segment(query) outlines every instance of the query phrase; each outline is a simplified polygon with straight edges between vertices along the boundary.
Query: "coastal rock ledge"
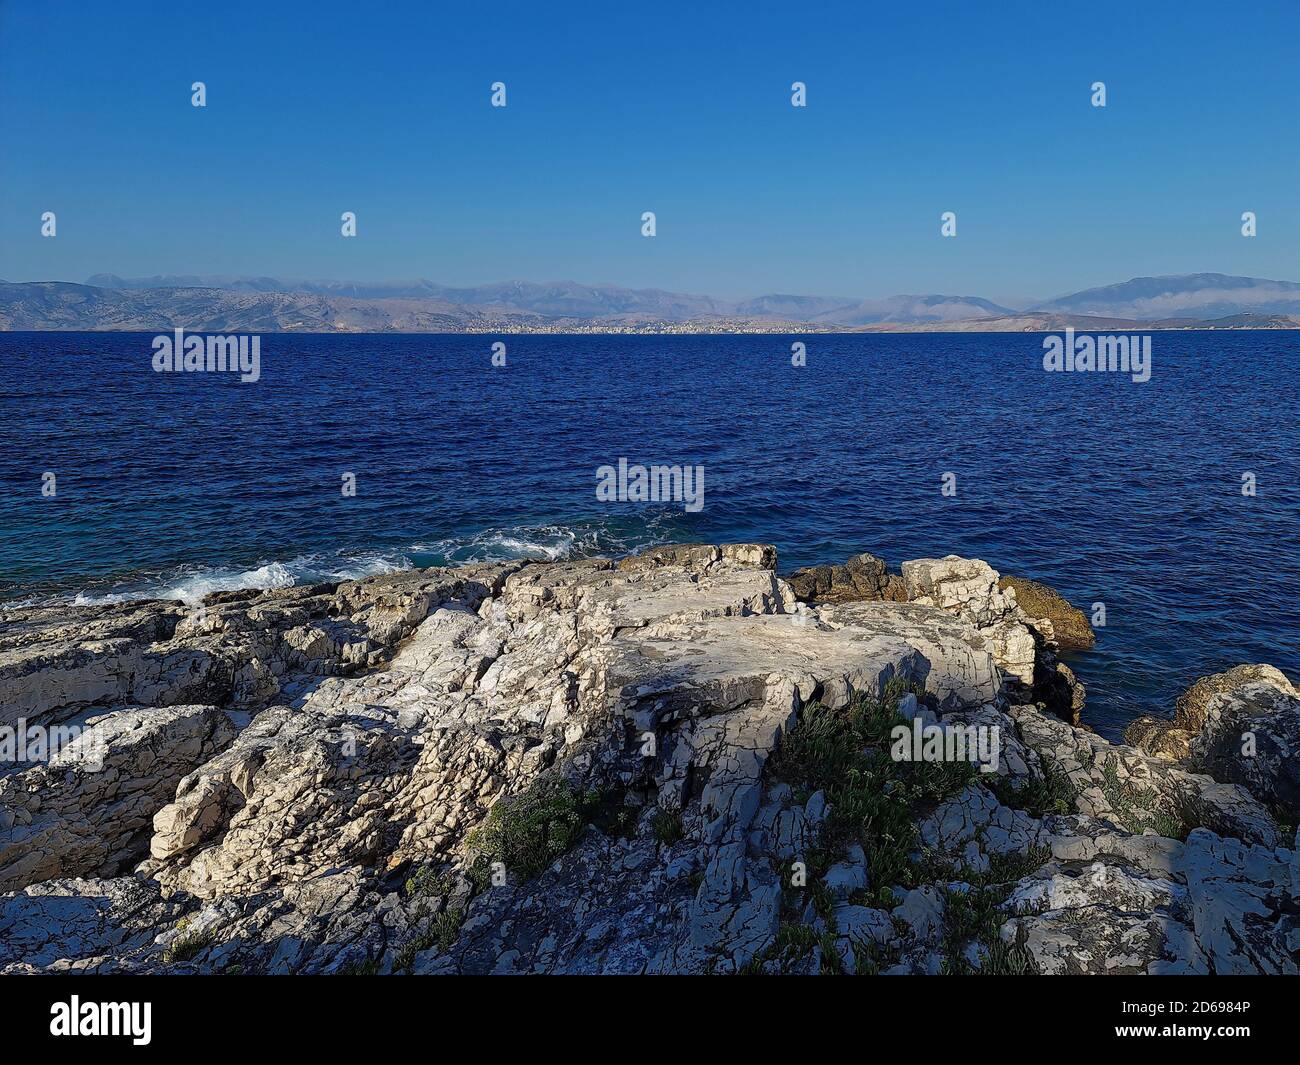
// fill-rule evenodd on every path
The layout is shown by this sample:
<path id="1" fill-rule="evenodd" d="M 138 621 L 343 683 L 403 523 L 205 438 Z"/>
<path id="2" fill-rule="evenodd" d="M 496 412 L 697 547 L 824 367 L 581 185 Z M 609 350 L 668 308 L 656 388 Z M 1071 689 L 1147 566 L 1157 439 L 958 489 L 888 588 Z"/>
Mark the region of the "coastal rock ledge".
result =
<path id="1" fill-rule="evenodd" d="M 1169 727 L 1145 726 L 1146 748 L 1111 743 L 1078 724 L 1083 692 L 1056 654 L 1064 600 L 1035 585 L 1040 612 L 985 562 L 954 557 L 906 561 L 897 575 L 871 555 L 781 578 L 770 545 L 676 545 L 620 561 L 486 564 L 405 572 L 338 584 L 210 595 L 201 607 L 156 601 L 101 606 L 17 607 L 0 611 L 0 734 L 11 752 L 0 767 L 0 972 L 405 973 L 1296 973 L 1300 962 L 1300 893 L 1294 755 L 1300 702 L 1286 677 L 1266 666 L 1199 684 Z M 52 757 L 33 756 L 30 739 L 62 729 L 74 738 Z M 1243 762 L 1241 731 L 1258 733 L 1261 758 Z M 1070 646 L 1090 637 L 1071 621 Z"/>

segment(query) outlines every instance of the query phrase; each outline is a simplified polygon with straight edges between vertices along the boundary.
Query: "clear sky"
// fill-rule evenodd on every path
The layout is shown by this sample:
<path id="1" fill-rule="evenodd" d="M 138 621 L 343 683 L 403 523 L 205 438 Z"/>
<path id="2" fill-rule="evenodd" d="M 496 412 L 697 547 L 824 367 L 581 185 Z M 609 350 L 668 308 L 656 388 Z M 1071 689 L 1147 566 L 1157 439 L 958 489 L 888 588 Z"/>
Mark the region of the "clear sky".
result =
<path id="1" fill-rule="evenodd" d="M 812 3 L 514 3 L 67 2 L 0 0 L 0 278 L 81 281 L 94 272 L 236 274 L 369 280 L 424 277 L 446 284 L 568 279 L 737 297 L 776 292 L 872 297 L 900 293 L 974 294 L 1014 302 L 1150 274 L 1210 270 L 1300 281 L 1300 4 L 1286 3 Z M 341 238 L 339 215 L 356 211 L 359 237 Z M 941 212 L 958 213 L 957 238 L 939 236 Z M 808 107 L 790 107 L 791 82 L 807 82 Z M 58 237 L 40 237 L 40 214 L 57 212 Z M 1256 211 L 1260 235 L 1242 238 L 1240 214 Z M 509 106 L 491 108 L 489 86 L 505 81 Z M 207 108 L 191 107 L 190 84 L 207 83 Z M 640 215 L 655 210 L 659 235 L 642 238 Z M 1090 106 L 1090 85 L 1106 82 L 1108 107 Z"/>

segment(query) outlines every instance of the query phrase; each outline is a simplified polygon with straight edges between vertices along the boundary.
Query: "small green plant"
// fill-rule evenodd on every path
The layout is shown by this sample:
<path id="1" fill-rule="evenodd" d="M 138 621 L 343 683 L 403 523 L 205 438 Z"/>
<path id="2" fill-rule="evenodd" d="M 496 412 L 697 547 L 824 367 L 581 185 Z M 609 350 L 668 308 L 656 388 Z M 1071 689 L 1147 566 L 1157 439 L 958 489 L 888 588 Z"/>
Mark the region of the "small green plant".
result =
<path id="1" fill-rule="evenodd" d="M 1029 952 L 1021 944 L 1008 944 L 999 940 L 987 946 L 982 956 L 983 964 L 980 970 L 980 975 L 1027 975 L 1036 973 L 1036 968 Z"/>
<path id="2" fill-rule="evenodd" d="M 1022 852 L 995 853 L 989 855 L 988 869 L 981 873 L 973 873 L 967 868 L 960 869 L 958 876 L 953 878 L 963 880 L 981 888 L 1014 883 L 1039 869 L 1052 858 L 1051 847 L 1044 845 L 1034 845 Z"/>
<path id="3" fill-rule="evenodd" d="M 478 852 L 470 868 L 471 875 L 481 887 L 490 882 L 491 866 L 499 862 L 509 871 L 524 879 L 535 877 L 579 841 L 599 800 L 595 794 L 580 795 L 564 781 L 552 778 L 538 781 L 523 793 L 497 801 L 482 825 L 469 834 L 467 843 L 471 851 Z"/>
<path id="4" fill-rule="evenodd" d="M 215 936 L 210 929 L 187 931 L 189 924 L 188 918 L 184 918 L 177 925 L 178 936 L 171 941 L 164 951 L 164 961 L 169 964 L 184 962 L 192 959 L 215 942 Z"/>
<path id="5" fill-rule="evenodd" d="M 417 954 L 435 947 L 441 952 L 445 953 L 453 946 L 459 934 L 464 915 L 460 909 L 448 909 L 437 915 L 420 934 L 407 941 L 394 959 L 393 968 L 395 972 L 406 972 L 410 970 Z"/>
<path id="6" fill-rule="evenodd" d="M 408 898 L 445 898 L 454 890 L 455 882 L 449 873 L 439 871 L 437 865 L 424 865 L 405 881 L 404 888 Z"/>
<path id="7" fill-rule="evenodd" d="M 1118 758 L 1110 758 L 1103 763 L 1101 790 L 1123 828 L 1138 835 L 1148 829 L 1163 837 L 1184 840 L 1191 829 L 1189 820 L 1180 809 L 1170 808 L 1155 790 L 1138 788 L 1128 781 L 1120 779 Z"/>
<path id="8" fill-rule="evenodd" d="M 463 912 L 458 909 L 445 910 L 436 917 L 433 923 L 434 943 L 442 952 L 448 951 L 456 941 L 463 921 Z"/>
<path id="9" fill-rule="evenodd" d="M 806 889 L 783 889 L 784 912 L 790 917 L 768 950 L 750 964 L 751 971 L 762 971 L 775 961 L 784 972 L 819 943 L 815 932 L 798 923 L 809 900 L 820 919 L 833 929 L 835 903 L 822 877 L 853 842 L 862 845 L 872 885 L 852 896 L 850 903 L 888 910 L 898 904 L 892 887 L 912 888 L 932 882 L 963 881 L 970 890 L 942 889 L 946 912 L 944 928 L 945 972 L 973 972 L 968 949 L 974 942 L 984 970 L 1030 971 L 1029 954 L 1011 949 L 997 938 L 1007 915 L 1001 910 L 1013 884 L 1051 859 L 1050 849 L 1036 846 L 1023 853 L 993 856 L 982 874 L 939 860 L 922 846 L 917 821 L 933 809 L 976 781 L 998 788 L 969 761 L 897 762 L 890 756 L 894 729 L 901 723 L 896 704 L 907 688 L 900 680 L 891 681 L 881 698 L 858 697 L 839 710 L 816 703 L 805 708 L 799 726 L 791 731 L 768 765 L 772 776 L 789 784 L 797 801 L 804 802 L 816 791 L 823 791 L 831 813 L 821 827 L 818 845 L 803 857 L 808 876 Z M 1073 789 L 1064 773 L 1050 766 L 1046 778 L 1015 792 L 1016 797 L 1046 808 L 1073 809 Z M 855 969 L 858 974 L 874 974 L 899 962 L 899 947 L 886 949 L 867 941 L 854 944 Z M 833 933 L 828 933 L 821 946 L 823 972 L 842 971 Z"/>
<path id="10" fill-rule="evenodd" d="M 426 933 L 408 940 L 394 959 L 393 966 L 393 972 L 404 973 L 409 972 L 413 965 L 416 955 L 432 946 L 433 938 Z"/>
<path id="11" fill-rule="evenodd" d="M 1017 882 L 1050 860 L 1052 850 L 1046 846 L 1034 846 L 1023 852 L 990 855 L 987 869 L 980 873 L 969 867 L 936 867 L 931 873 L 937 880 L 964 883 L 965 889 L 943 886 L 939 889 L 944 902 L 943 973 L 951 975 L 1002 972 L 1034 972 L 1032 959 L 1021 943 L 1012 947 L 1002 942 L 999 933 L 1008 916 L 1004 906 Z M 981 963 L 978 969 L 968 958 L 966 948 L 973 943 Z"/>
<path id="12" fill-rule="evenodd" d="M 1013 782 L 1010 777 L 991 776 L 984 781 L 1002 805 L 1025 811 L 1035 818 L 1041 818 L 1051 814 L 1064 815 L 1074 813 L 1077 792 L 1068 775 L 1059 765 L 1048 756 L 1040 756 L 1043 771 L 1043 777 L 1033 776 L 1025 780 Z"/>
<path id="13" fill-rule="evenodd" d="M 844 975 L 843 963 L 838 951 L 837 938 L 834 932 L 826 930 L 819 939 L 820 955 L 820 975 Z"/>
<path id="14" fill-rule="evenodd" d="M 652 831 L 657 841 L 663 844 L 670 845 L 682 840 L 684 833 L 680 817 L 660 808 L 652 815 L 651 822 Z"/>
<path id="15" fill-rule="evenodd" d="M 582 794 L 579 804 L 582 814 L 586 821 L 608 836 L 631 838 L 635 832 L 641 811 L 639 807 L 625 803 L 616 791 L 602 793 L 592 790 Z"/>
<path id="16" fill-rule="evenodd" d="M 769 965 L 775 963 L 778 971 L 783 973 L 791 971 L 794 966 L 808 958 L 819 942 L 818 937 L 811 927 L 800 923 L 791 922 L 782 924 L 766 950 L 753 958 L 739 971 L 743 975 L 765 975 Z"/>
<path id="17" fill-rule="evenodd" d="M 884 948 L 872 938 L 855 938 L 852 942 L 855 961 L 855 975 L 879 975 L 881 971 L 898 963 L 901 957 L 901 948 L 896 944 Z"/>
<path id="18" fill-rule="evenodd" d="M 800 722 L 773 757 L 771 771 L 775 777 L 789 783 L 797 799 L 804 801 L 818 790 L 824 791 L 831 813 L 821 832 L 819 854 L 807 857 L 810 885 L 819 882 L 820 876 L 852 842 L 863 846 L 876 892 L 895 884 L 914 887 L 918 880 L 914 857 L 920 846 L 916 822 L 919 814 L 959 792 L 978 777 L 977 768 L 968 762 L 896 762 L 889 756 L 893 730 L 902 722 L 897 711 L 898 700 L 909 688 L 898 677 L 889 682 L 881 699 L 860 696 L 838 711 L 816 702 L 805 709 Z"/>
<path id="19" fill-rule="evenodd" d="M 1006 918 L 999 908 L 1006 895 L 999 891 L 973 887 L 965 891 L 955 891 L 945 887 L 940 889 L 944 902 L 944 916 L 943 951 L 951 973 L 960 974 L 971 972 L 973 968 L 965 956 L 964 949 L 971 940 L 988 945 L 999 941 L 999 931 Z"/>

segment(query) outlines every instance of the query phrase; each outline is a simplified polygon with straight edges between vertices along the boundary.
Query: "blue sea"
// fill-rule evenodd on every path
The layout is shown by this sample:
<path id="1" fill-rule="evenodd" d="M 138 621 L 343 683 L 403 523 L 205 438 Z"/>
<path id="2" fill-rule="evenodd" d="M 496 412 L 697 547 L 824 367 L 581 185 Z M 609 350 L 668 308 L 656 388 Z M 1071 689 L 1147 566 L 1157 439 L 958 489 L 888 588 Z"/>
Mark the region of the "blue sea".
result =
<path id="1" fill-rule="evenodd" d="M 1155 332 L 1149 383 L 1110 373 L 1045 373 L 1041 334 L 974 334 L 659 336 L 263 335 L 260 381 L 242 384 L 234 374 L 153 372 L 151 334 L 0 333 L 0 600 L 108 602 L 145 596 L 197 597 L 217 589 L 276 586 L 477 559 L 613 557 L 671 540 L 775 542 L 782 570 L 870 551 L 890 561 L 958 552 L 1049 584 L 1086 610 L 1104 602 L 1107 618 L 1095 651 L 1069 659 L 1089 690 L 1085 720 L 1111 737 L 1137 713 L 1171 713 L 1175 697 L 1196 677 L 1240 663 L 1266 661 L 1300 677 L 1300 432 L 1300 333 L 1271 331 Z M 673 503 L 600 502 L 596 469 L 619 461 L 704 466 L 704 507 L 694 514 Z M 793 341 L 807 343 L 807 366 L 791 366 Z M 493 342 L 506 343 L 506 366 L 491 365 Z M 1255 475 L 1256 495 L 1242 494 L 1244 473 Z M 946 473 L 955 474 L 956 495 L 941 493 Z M 355 475 L 355 496 L 343 495 L 344 475 Z"/>

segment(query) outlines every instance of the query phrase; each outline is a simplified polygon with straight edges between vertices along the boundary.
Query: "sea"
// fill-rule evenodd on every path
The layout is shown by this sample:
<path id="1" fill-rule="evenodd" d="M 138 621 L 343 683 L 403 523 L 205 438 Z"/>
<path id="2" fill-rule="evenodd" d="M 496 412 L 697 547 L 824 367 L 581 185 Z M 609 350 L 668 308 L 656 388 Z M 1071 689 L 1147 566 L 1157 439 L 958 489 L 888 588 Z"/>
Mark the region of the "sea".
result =
<path id="1" fill-rule="evenodd" d="M 1155 331 L 1149 381 L 1118 372 L 1047 372 L 1042 334 L 441 335 L 263 334 L 256 382 L 234 373 L 155 371 L 154 333 L 0 333 L 0 605 L 169 598 L 193 602 L 218 589 L 269 588 L 475 560 L 614 558 L 666 541 L 760 541 L 777 545 L 781 572 L 868 551 L 890 561 L 955 554 L 983 558 L 1000 571 L 1043 581 L 1099 620 L 1097 648 L 1067 658 L 1089 691 L 1084 721 L 1113 738 L 1138 713 L 1171 714 L 1176 696 L 1198 677 L 1243 662 L 1269 662 L 1300 679 L 1300 333 L 1288 331 Z M 698 503 L 601 493 L 602 469 L 620 464 L 676 466 L 701 476 Z"/>

